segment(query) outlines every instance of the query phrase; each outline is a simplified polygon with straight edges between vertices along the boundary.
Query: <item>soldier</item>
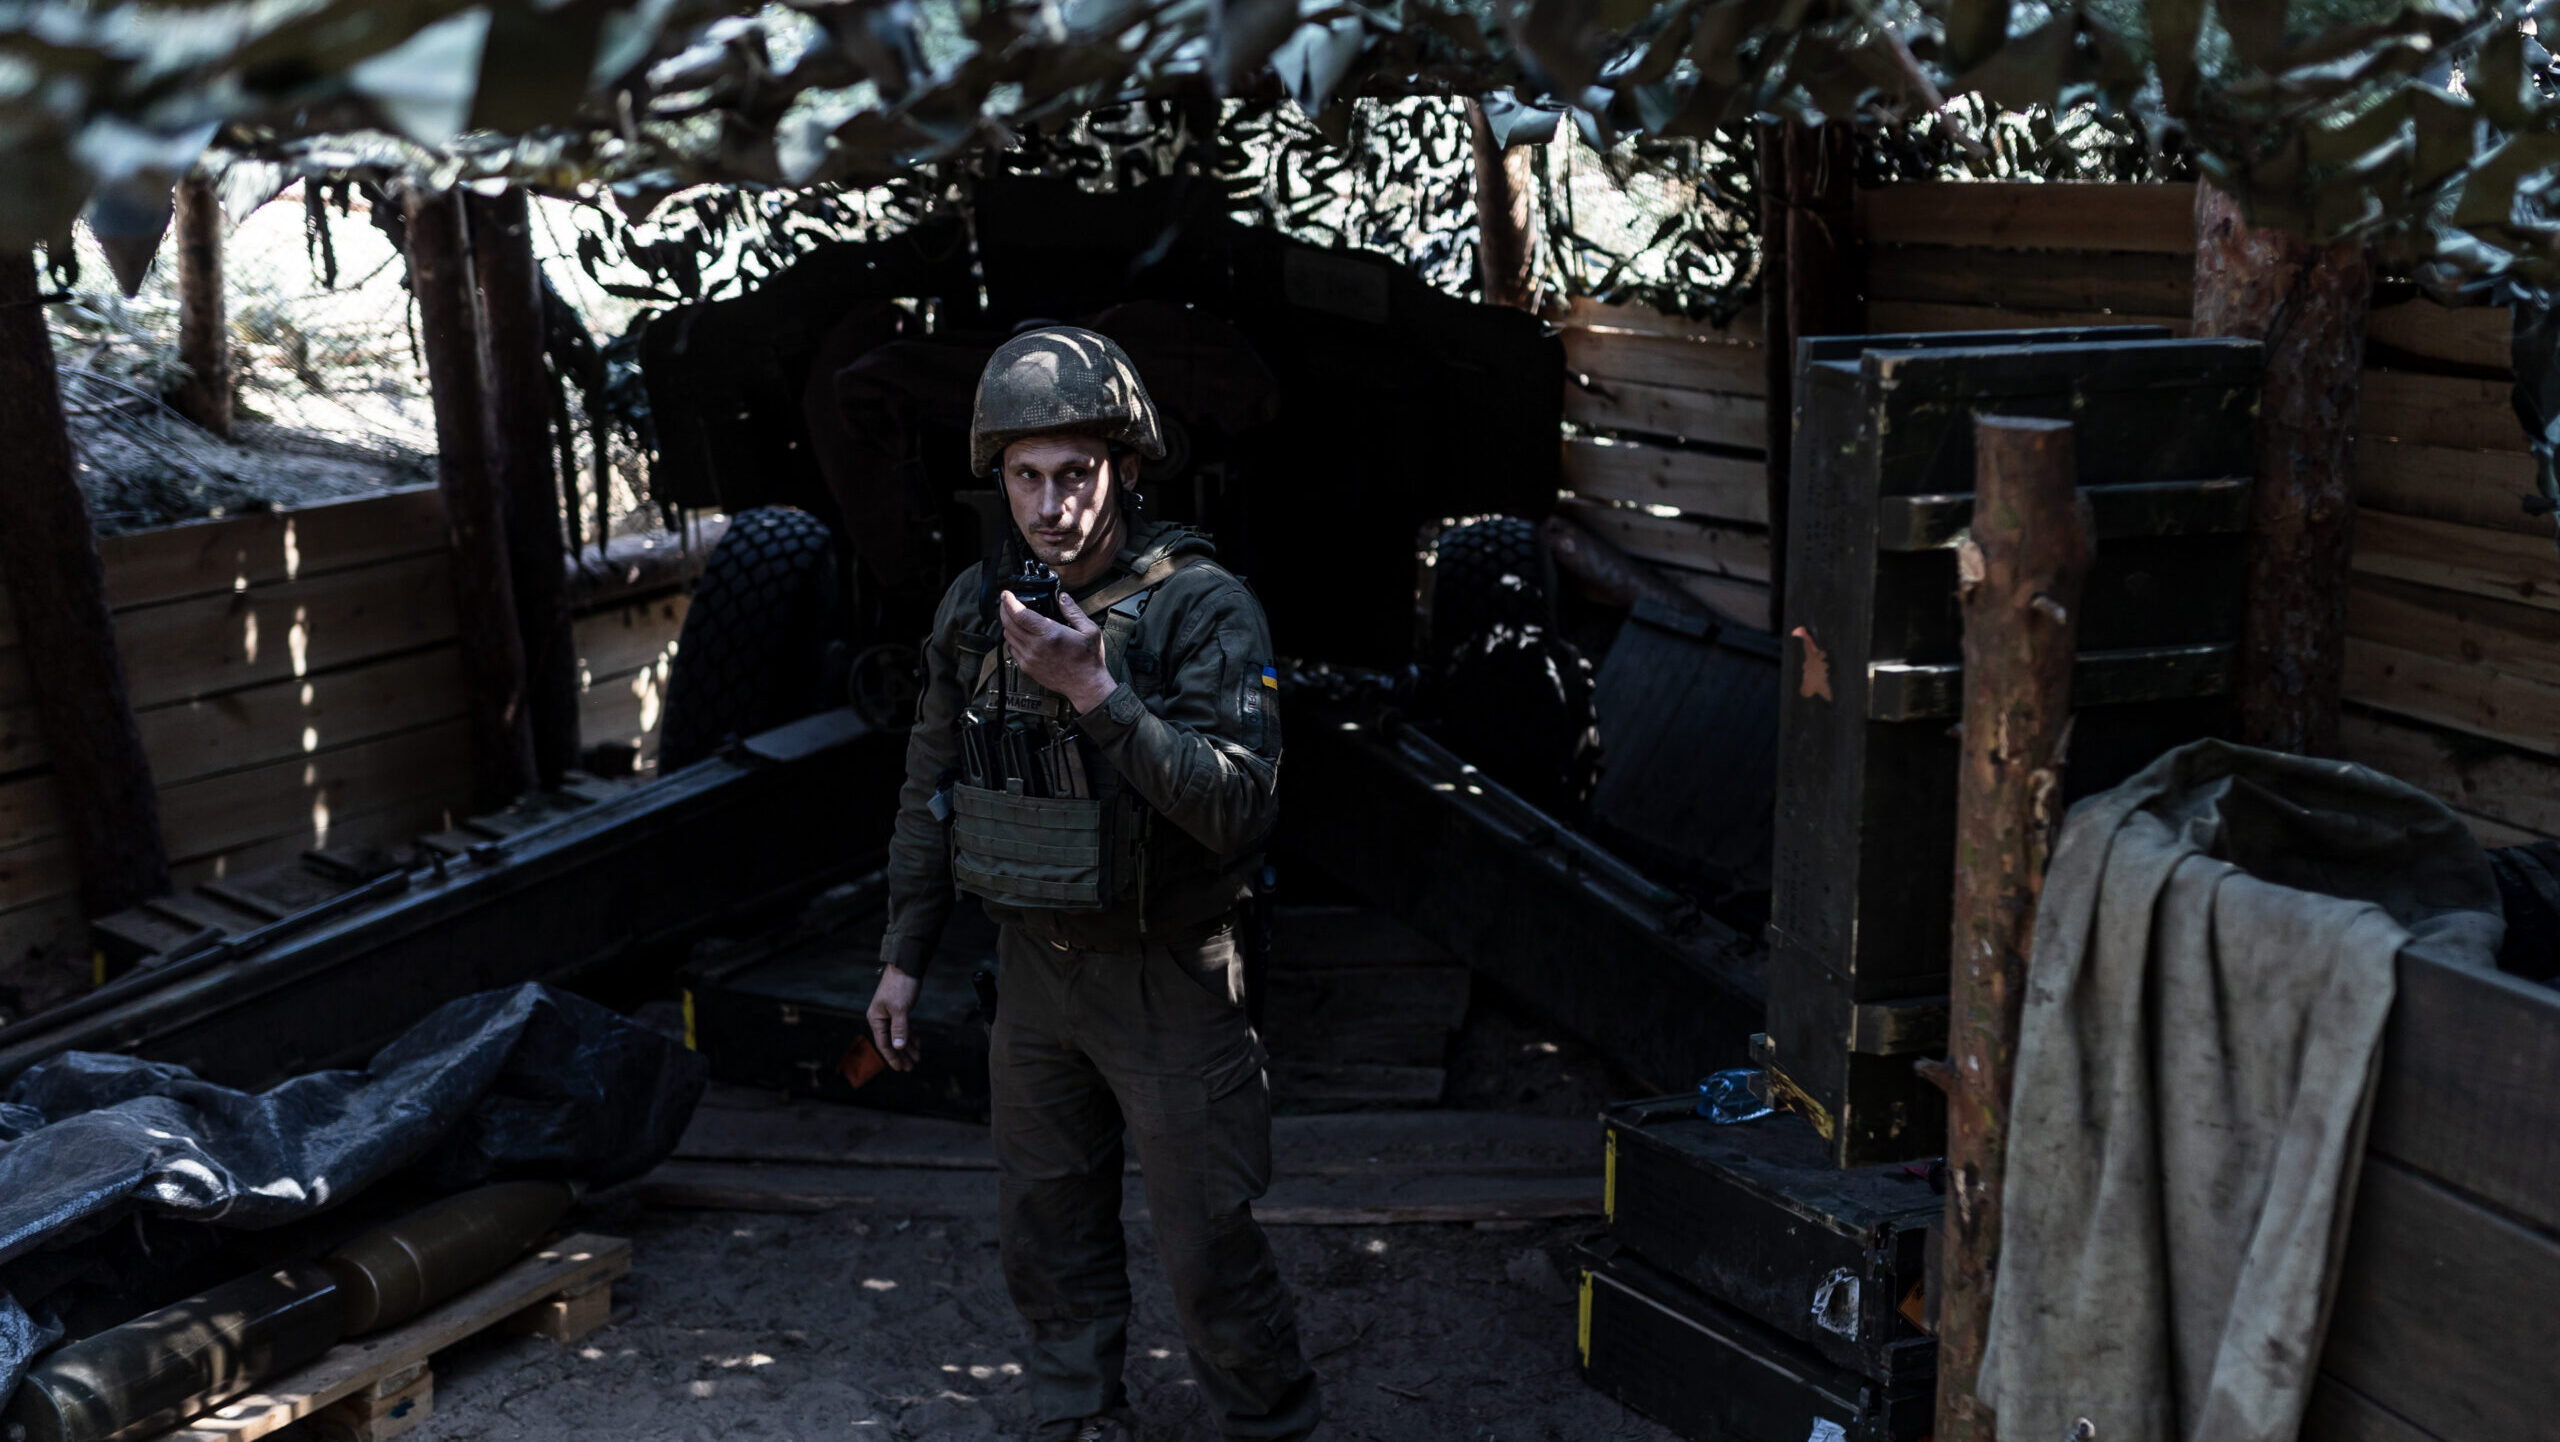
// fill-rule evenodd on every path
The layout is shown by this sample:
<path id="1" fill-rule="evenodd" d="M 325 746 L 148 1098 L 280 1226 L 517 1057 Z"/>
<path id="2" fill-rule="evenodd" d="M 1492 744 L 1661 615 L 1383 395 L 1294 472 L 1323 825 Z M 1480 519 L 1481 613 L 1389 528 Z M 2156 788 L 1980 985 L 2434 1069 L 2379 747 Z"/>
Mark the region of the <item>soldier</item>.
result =
<path id="1" fill-rule="evenodd" d="M 1001 997 L 989 1057 L 1004 1277 L 1031 1330 L 1030 1378 L 1043 1442 L 1133 1437 L 1123 1378 L 1131 1300 L 1120 1214 L 1125 1145 L 1134 1145 L 1196 1380 L 1227 1438 L 1302 1439 L 1318 1420 L 1317 1385 L 1301 1353 L 1290 1298 L 1250 1205 L 1269 1184 L 1270 1126 L 1264 1052 L 1247 1019 L 1236 917 L 1273 824 L 1281 742 L 1269 632 L 1258 601 L 1195 530 L 1143 520 L 1136 485 L 1141 459 L 1164 457 L 1155 410 L 1129 358 L 1109 339 L 1075 327 L 1044 327 L 1007 341 L 982 373 L 972 425 L 972 469 L 997 476 L 1015 523 L 996 559 L 961 575 L 935 617 L 889 864 L 890 917 L 869 1026 L 889 1066 L 911 1069 L 918 1053 L 907 1019 L 957 889 L 977 895 L 1000 926 Z"/>

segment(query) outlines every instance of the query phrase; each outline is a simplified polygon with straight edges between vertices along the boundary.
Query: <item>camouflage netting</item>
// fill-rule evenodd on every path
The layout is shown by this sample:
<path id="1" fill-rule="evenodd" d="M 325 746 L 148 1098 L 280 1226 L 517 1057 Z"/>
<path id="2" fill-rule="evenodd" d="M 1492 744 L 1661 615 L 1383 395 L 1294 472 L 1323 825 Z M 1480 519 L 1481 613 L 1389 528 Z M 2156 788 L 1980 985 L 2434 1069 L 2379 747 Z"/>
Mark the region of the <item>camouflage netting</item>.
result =
<path id="1" fill-rule="evenodd" d="M 965 0 L 572 0 L 296 0 L 29 0 L 0 8 L 0 131 L 14 162 L 0 177 L 0 245 L 59 239 L 85 203 L 106 236 L 147 238 L 163 220 L 171 175 L 204 157 L 238 157 L 243 187 L 360 169 L 414 183 L 512 179 L 548 193 L 611 200 L 631 220 L 699 183 L 778 191 L 880 186 L 1134 100 L 1288 100 L 1332 143 L 1358 152 L 1363 97 L 1480 97 L 1508 135 L 1563 123 L 1608 157 L 1631 135 L 1698 148 L 1682 162 L 1744 194 L 1721 138 L 1766 113 L 1938 131 L 1970 170 L 2007 163 L 2042 171 L 2062 153 L 2007 114 L 2090 115 L 2148 155 L 2183 156 L 2266 225 L 2375 242 L 2441 295 L 2487 296 L 2509 281 L 2540 287 L 2560 277 L 2560 103 L 2539 33 L 2556 0 L 1405 0 L 1074 0 L 1038 5 Z M 1660 273 L 1700 287 L 1726 271 L 1672 244 Z"/>

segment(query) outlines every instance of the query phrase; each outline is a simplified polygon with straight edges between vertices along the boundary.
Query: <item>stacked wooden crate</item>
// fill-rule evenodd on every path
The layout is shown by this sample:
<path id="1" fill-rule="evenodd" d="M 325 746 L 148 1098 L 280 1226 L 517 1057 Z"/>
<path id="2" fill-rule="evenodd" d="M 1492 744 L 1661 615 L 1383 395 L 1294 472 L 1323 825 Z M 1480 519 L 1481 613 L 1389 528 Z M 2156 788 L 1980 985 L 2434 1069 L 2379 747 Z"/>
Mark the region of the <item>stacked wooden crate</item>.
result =
<path id="1" fill-rule="evenodd" d="M 319 844 L 391 844 L 448 825 L 469 792 L 469 766 L 445 527 L 439 494 L 430 486 L 292 511 L 253 514 L 101 539 L 100 547 L 129 691 L 159 794 L 163 833 L 179 888 L 265 865 Z M 0 603 L 0 990 L 0 1010 L 16 1012 L 88 973 L 88 945 L 54 784 L 13 623 Z M 683 604 L 681 578 L 663 578 L 652 595 L 597 577 L 574 631 L 590 683 L 581 716 L 588 738 L 650 743 Z"/>
<path id="2" fill-rule="evenodd" d="M 2560 555 L 2551 518 L 2527 515 L 2520 501 L 2534 489 L 2533 463 L 2510 407 L 2507 312 L 2390 298 L 2372 311 L 2355 478 L 2357 507 L 2342 741 L 2345 754 L 2443 797 L 2492 845 L 2560 835 Z M 2192 301 L 2192 185 L 1918 184 L 1861 192 L 1859 210 L 1867 257 L 1867 328 L 1874 332 L 2017 328 L 2096 323 L 2158 323 L 2185 334 Z"/>
<path id="3" fill-rule="evenodd" d="M 1552 317 L 1562 331 L 1567 360 L 1564 514 L 1623 550 L 1660 568 L 1680 587 L 1727 616 L 1766 630 L 1770 622 L 1770 542 L 1766 450 L 1770 439 L 1764 355 L 1756 322 L 1744 317 L 1728 328 L 1578 299 Z"/>

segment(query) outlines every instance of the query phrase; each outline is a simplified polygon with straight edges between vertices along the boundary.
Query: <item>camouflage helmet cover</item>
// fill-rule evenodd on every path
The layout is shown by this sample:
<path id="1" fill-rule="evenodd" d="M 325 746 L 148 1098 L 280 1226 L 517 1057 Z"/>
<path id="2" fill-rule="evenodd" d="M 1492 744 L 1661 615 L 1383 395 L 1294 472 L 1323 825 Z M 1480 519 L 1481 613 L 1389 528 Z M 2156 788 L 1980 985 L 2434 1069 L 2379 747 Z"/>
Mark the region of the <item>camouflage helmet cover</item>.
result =
<path id="1" fill-rule="evenodd" d="M 1161 460 L 1166 454 L 1155 409 L 1132 361 L 1115 342 L 1091 330 L 1069 326 L 1046 326 L 1015 336 L 997 348 L 983 372 L 976 395 L 971 428 L 971 467 L 979 475 L 995 470 L 1008 443 L 1033 436 L 1063 434 L 1091 435 L 1129 447 L 1148 459 Z"/>

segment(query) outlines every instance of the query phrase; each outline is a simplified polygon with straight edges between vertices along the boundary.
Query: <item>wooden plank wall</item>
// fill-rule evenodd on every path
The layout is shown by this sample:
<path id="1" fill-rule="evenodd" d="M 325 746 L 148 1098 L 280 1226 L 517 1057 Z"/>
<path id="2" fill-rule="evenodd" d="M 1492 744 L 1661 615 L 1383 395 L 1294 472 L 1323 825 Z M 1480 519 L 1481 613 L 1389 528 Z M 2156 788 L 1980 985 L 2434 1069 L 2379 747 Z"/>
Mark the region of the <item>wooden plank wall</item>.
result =
<path id="1" fill-rule="evenodd" d="M 2544 1437 L 2560 1391 L 2538 1300 L 2560 1284 L 2560 1129 L 2549 1080 L 2560 1061 L 2560 1001 L 2549 988 L 2404 957 L 2362 1180 L 2306 1437 L 2332 1442 Z M 2348 755 L 2441 795 L 2492 845 L 2560 834 L 2560 557 L 2551 521 L 2523 514 L 2534 473 L 2508 402 L 2507 313 L 2405 300 L 2372 314 L 2356 459 L 2356 516 L 2343 739 Z M 1982 329 L 2152 320 L 2185 333 L 2192 273 L 2190 186 L 1945 185 L 1899 187 L 1862 195 L 1871 330 Z"/>
<path id="2" fill-rule="evenodd" d="M 1653 563 L 1691 594 L 1726 614 L 1764 628 L 1770 624 L 1770 535 L 1765 459 L 1769 436 L 1763 355 L 1757 323 L 1745 317 L 1726 330 L 1645 310 L 1578 300 L 1550 317 L 1562 332 L 1567 361 L 1564 513 L 1631 554 Z"/>
<path id="3" fill-rule="evenodd" d="M 2450 310 L 2421 299 L 2383 304 L 2372 315 L 2357 458 L 2357 517 L 2343 742 L 2349 756 L 2443 796 L 2493 845 L 2560 834 L 2560 555 L 2550 519 L 2526 516 L 2520 498 L 2534 489 L 2533 467 L 2508 401 L 2507 312 L 2487 308 Z M 1922 184 L 1862 192 L 1859 208 L 1868 251 L 1868 319 L 1871 330 L 1996 329 L 2078 323 L 2158 323 L 2185 334 L 2193 276 L 2191 185 Z"/>
<path id="4" fill-rule="evenodd" d="M 197 523 L 101 540 L 109 594 L 140 728 L 160 793 L 163 831 L 180 886 L 288 858 L 311 845 L 348 843 L 392 846 L 449 824 L 469 784 L 447 552 L 439 494 L 430 486 L 311 508 Z M 87 976 L 87 944 L 53 784 L 12 619 L 0 603 L 0 1013 L 15 1014 Z M 614 598 L 574 623 L 588 687 L 581 714 L 587 740 L 630 739 L 649 747 L 684 600 L 680 589 Z"/>

